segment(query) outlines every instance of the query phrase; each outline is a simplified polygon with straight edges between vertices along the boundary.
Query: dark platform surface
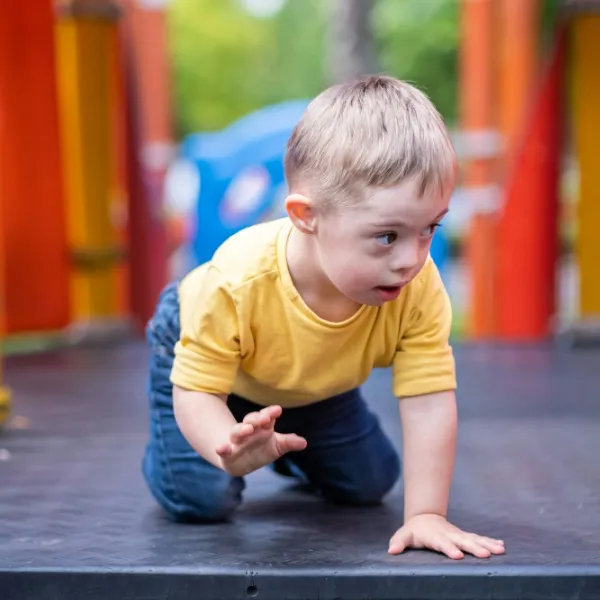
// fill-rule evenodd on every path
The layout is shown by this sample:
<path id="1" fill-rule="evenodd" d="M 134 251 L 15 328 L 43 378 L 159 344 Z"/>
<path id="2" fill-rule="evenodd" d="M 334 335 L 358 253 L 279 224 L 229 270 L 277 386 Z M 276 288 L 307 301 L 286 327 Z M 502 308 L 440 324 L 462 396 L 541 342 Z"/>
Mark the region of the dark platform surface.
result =
<path id="1" fill-rule="evenodd" d="M 506 540 L 507 555 L 482 561 L 469 557 L 457 563 L 431 552 L 414 551 L 395 557 L 387 556 L 387 541 L 402 522 L 402 491 L 400 485 L 380 508 L 336 508 L 296 489 L 266 469 L 250 477 L 243 507 L 232 524 L 205 526 L 171 524 L 163 517 L 144 487 L 139 468 L 147 427 L 144 387 L 145 349 L 139 344 L 114 349 L 72 350 L 45 356 L 9 359 L 5 379 L 15 392 L 15 413 L 30 418 L 30 428 L 0 433 L 0 447 L 11 454 L 0 462 L 0 600 L 92 598 L 110 600 L 236 598 L 416 598 L 556 598 L 600 598 L 600 352 L 592 350 L 458 348 L 460 431 L 450 519 L 462 527 Z M 383 418 L 387 431 L 401 443 L 397 403 L 391 395 L 389 372 L 376 372 L 364 389 L 368 399 Z"/>

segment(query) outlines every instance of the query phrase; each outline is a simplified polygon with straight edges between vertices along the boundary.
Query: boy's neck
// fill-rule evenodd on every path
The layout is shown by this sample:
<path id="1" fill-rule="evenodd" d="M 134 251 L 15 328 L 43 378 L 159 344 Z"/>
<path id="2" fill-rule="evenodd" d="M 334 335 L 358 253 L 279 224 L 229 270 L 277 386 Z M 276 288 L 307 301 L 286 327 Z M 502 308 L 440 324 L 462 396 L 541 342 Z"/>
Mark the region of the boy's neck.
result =
<path id="1" fill-rule="evenodd" d="M 297 291 L 307 306 L 322 319 L 333 322 L 347 321 L 361 306 L 340 293 L 331 282 L 323 270 L 319 259 L 314 236 L 305 234 L 292 226 L 286 249 L 286 257 L 289 273 Z"/>

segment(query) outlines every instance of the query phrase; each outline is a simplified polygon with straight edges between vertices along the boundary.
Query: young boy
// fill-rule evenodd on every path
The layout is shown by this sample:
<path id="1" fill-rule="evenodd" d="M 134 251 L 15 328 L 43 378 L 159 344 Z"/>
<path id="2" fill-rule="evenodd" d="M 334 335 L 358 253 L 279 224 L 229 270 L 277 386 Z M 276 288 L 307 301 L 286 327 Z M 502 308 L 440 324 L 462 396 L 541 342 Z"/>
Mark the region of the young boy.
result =
<path id="1" fill-rule="evenodd" d="M 286 207 L 289 218 L 252 226 L 230 237 L 210 260 L 164 290 L 147 331 L 152 353 L 149 377 L 151 433 L 142 468 L 150 490 L 168 515 L 175 520 L 215 521 L 229 518 L 241 502 L 245 475 L 270 464 L 280 473 L 304 478 L 328 501 L 358 505 L 379 503 L 400 477 L 399 457 L 358 391 L 374 367 L 392 367 L 403 431 L 404 524 L 391 538 L 388 551 L 396 555 L 409 547 L 430 548 L 458 560 L 467 552 L 481 558 L 504 552 L 503 542 L 461 531 L 446 520 L 456 436 L 455 369 L 449 341 L 451 306 L 438 272 L 428 253 L 433 235 L 447 211 L 456 176 L 456 158 L 442 120 L 426 96 L 412 86 L 390 77 L 377 76 L 331 87 L 312 100 L 290 138 L 285 157 L 285 172 L 289 190 Z"/>

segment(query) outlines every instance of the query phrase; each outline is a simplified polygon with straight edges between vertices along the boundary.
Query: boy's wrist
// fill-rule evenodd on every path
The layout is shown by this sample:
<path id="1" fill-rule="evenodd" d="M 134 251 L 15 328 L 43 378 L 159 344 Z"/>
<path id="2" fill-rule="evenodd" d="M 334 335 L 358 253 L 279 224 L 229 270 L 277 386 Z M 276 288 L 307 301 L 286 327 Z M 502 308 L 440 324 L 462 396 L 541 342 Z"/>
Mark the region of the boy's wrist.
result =
<path id="1" fill-rule="evenodd" d="M 404 518 L 405 523 L 417 518 L 424 518 L 428 517 L 439 518 L 447 520 L 447 513 L 444 511 L 436 511 L 426 510 L 428 511 L 417 512 L 413 512 L 409 514 L 405 513 Z"/>

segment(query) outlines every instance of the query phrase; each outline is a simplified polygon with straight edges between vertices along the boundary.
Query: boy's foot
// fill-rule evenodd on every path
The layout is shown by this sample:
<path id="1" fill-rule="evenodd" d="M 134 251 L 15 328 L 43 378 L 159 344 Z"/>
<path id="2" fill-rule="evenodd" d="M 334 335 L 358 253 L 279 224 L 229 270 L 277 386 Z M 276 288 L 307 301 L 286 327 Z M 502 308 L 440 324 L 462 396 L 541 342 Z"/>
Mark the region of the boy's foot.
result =
<path id="1" fill-rule="evenodd" d="M 305 479 L 304 475 L 300 472 L 298 468 L 296 467 L 285 458 L 281 457 L 272 463 L 272 467 L 273 471 L 282 476 L 287 477 L 299 479 Z"/>
<path id="2" fill-rule="evenodd" d="M 272 470 L 279 475 L 289 478 L 294 479 L 296 482 L 292 488 L 297 491 L 309 494 L 315 494 L 317 490 L 316 486 L 309 481 L 305 475 L 295 464 L 283 457 L 281 457 L 273 462 L 271 465 Z"/>

